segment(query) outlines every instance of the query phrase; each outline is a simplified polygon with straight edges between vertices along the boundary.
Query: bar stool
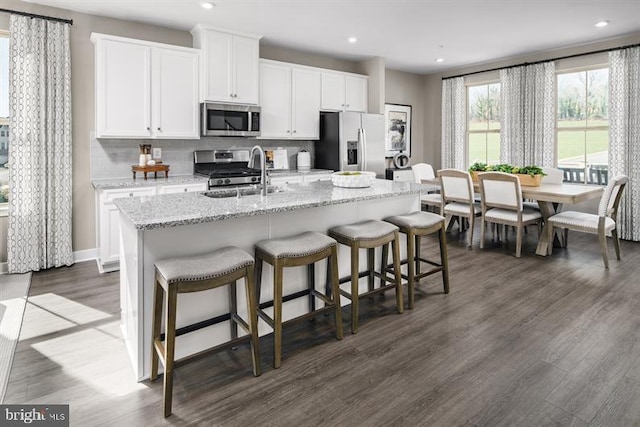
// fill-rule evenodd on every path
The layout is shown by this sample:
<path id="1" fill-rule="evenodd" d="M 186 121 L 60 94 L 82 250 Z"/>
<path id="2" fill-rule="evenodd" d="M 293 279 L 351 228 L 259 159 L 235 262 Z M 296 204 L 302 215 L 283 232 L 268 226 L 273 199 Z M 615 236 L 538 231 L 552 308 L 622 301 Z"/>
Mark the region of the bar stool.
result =
<path id="1" fill-rule="evenodd" d="M 386 222 L 374 220 L 370 220 L 354 224 L 338 226 L 331 228 L 328 234 L 341 244 L 351 247 L 351 275 L 340 279 L 340 283 L 351 282 L 351 292 L 340 289 L 340 294 L 351 300 L 351 329 L 353 334 L 357 333 L 358 327 L 359 299 L 362 297 L 385 291 L 391 288 L 395 288 L 397 309 L 398 313 L 403 313 L 403 296 L 400 269 L 400 259 L 398 227 Z M 395 274 L 395 278 L 389 278 L 384 270 L 379 273 L 374 270 L 374 252 L 377 247 L 383 246 L 383 265 L 387 262 L 388 253 L 386 250 L 390 242 L 392 244 L 393 252 L 393 262 Z M 367 257 L 367 271 L 360 273 L 359 268 L 359 252 L 360 248 L 368 250 Z M 368 291 L 364 293 L 359 293 L 359 281 L 360 277 L 368 277 Z M 374 289 L 374 276 L 382 280 L 379 288 Z M 390 282 L 391 284 L 385 286 L 383 282 Z"/>
<path id="2" fill-rule="evenodd" d="M 408 294 L 409 298 L 409 309 L 414 309 L 415 289 L 415 284 L 424 277 L 441 271 L 443 280 L 444 293 L 448 295 L 449 291 L 448 258 L 447 256 L 446 235 L 445 219 L 443 216 L 427 212 L 418 211 L 413 213 L 385 218 L 385 221 L 397 226 L 402 233 L 406 234 L 407 240 L 407 261 L 403 261 L 402 264 L 408 264 L 408 275 L 403 277 L 407 279 L 409 288 Z M 438 232 L 440 251 L 440 263 L 421 258 L 420 255 L 421 237 Z M 420 261 L 435 267 L 423 273 L 420 272 Z"/>
<path id="3" fill-rule="evenodd" d="M 236 247 L 226 247 L 210 253 L 198 256 L 160 260 L 155 263 L 154 309 L 152 322 L 151 381 L 156 380 L 158 373 L 158 359 L 164 364 L 163 404 L 164 408 L 164 417 L 171 415 L 175 343 L 176 336 L 190 331 L 176 333 L 176 321 L 177 295 L 182 293 L 198 292 L 230 285 L 230 314 L 215 319 L 215 324 L 229 319 L 232 339 L 227 343 L 209 348 L 209 350 L 232 346 L 247 337 L 237 338 L 237 324 L 243 327 L 249 334 L 252 352 L 253 374 L 258 377 L 261 373 L 254 280 L 254 260 L 248 253 Z M 236 281 L 245 278 L 249 324 L 237 315 L 235 294 Z M 166 309 L 165 332 L 165 342 L 163 346 L 161 332 L 163 298 Z"/>
<path id="4" fill-rule="evenodd" d="M 263 240 L 255 244 L 256 274 L 256 283 L 258 307 L 257 314 L 274 330 L 274 360 L 273 365 L 275 369 L 281 367 L 282 345 L 282 303 L 300 297 L 309 296 L 309 313 L 296 318 L 310 317 L 326 310 L 334 309 L 336 337 L 340 341 L 343 337 L 341 308 L 339 294 L 337 255 L 337 242 L 326 235 L 315 232 L 306 232 L 301 234 L 290 237 Z M 284 267 L 308 266 L 308 290 L 283 296 L 283 281 Z M 259 304 L 260 296 L 263 261 L 272 264 L 274 271 L 273 284 L 274 288 L 273 309 L 273 319 L 262 310 L 272 304 L 268 303 Z M 322 294 L 315 289 L 314 263 L 327 258 L 334 298 L 329 294 Z M 325 307 L 316 310 L 315 303 L 316 296 L 325 303 Z"/>

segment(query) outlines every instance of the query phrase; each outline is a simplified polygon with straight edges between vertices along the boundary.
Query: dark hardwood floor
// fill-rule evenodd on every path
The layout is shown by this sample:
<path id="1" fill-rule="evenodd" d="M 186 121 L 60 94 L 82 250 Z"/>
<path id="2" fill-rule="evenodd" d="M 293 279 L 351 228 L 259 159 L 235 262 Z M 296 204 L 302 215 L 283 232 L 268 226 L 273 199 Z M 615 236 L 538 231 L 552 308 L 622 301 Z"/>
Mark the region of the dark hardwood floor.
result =
<path id="1" fill-rule="evenodd" d="M 513 257 L 515 236 L 503 247 L 487 243 L 486 249 L 465 250 L 465 234 L 449 233 L 451 294 L 443 295 L 440 274 L 421 281 L 415 309 L 396 314 L 392 292 L 374 299 L 362 299 L 360 331 L 356 336 L 348 333 L 349 310 L 344 309 L 346 338 L 335 341 L 330 317 L 320 316 L 313 322 L 304 321 L 285 329 L 282 368 L 273 370 L 270 336 L 261 338 L 263 376 L 252 377 L 249 346 L 205 356 L 176 370 L 172 417 L 162 418 L 162 381 L 135 383 L 119 328 L 119 272 L 99 275 L 93 261 L 34 274 L 26 315 L 11 374 L 6 403 L 70 403 L 71 425 L 233 425 L 314 426 L 397 425 L 454 426 L 458 425 L 511 426 L 572 425 L 639 426 L 640 422 L 640 244 L 622 242 L 622 262 L 612 259 L 609 271 L 603 267 L 596 236 L 569 234 L 569 249 L 556 249 L 550 258 L 534 256 L 536 233 L 525 235 L 522 259 Z M 436 253 L 436 240 L 426 239 L 422 254 Z"/>

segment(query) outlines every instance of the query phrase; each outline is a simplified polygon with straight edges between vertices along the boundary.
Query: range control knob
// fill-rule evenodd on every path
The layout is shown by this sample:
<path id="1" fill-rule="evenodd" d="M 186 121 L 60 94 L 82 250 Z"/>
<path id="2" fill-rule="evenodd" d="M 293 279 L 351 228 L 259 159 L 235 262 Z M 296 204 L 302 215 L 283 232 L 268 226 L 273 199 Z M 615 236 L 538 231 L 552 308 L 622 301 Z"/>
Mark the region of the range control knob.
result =
<path id="1" fill-rule="evenodd" d="M 253 177 L 252 176 L 251 181 L 254 182 L 258 181 L 258 178 L 257 177 Z"/>
<path id="2" fill-rule="evenodd" d="M 226 184 L 229 184 L 231 182 L 230 179 L 229 180 L 228 178 L 224 180 L 225 185 Z"/>
<path id="3" fill-rule="evenodd" d="M 221 179 L 218 179 L 217 182 L 217 184 L 222 184 L 225 182 Z"/>

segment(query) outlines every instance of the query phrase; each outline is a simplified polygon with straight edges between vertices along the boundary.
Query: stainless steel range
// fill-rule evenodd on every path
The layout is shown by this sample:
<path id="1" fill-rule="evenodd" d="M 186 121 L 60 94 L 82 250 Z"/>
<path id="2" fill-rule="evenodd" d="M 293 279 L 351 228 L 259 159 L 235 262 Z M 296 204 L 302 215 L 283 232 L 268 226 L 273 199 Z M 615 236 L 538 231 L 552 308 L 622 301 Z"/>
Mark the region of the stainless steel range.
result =
<path id="1" fill-rule="evenodd" d="M 231 186 L 239 186 L 255 184 L 259 184 L 261 180 L 260 176 L 261 170 L 248 167 L 249 156 L 250 150 L 199 150 L 194 152 L 194 174 L 209 177 L 209 188 Z"/>

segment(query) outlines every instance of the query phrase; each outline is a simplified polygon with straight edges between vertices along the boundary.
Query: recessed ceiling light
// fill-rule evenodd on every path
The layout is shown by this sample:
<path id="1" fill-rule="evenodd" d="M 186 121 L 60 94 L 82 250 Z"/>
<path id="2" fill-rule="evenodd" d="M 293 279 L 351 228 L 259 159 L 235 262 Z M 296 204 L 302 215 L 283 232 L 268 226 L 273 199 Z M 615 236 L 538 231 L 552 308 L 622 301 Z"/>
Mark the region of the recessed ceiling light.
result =
<path id="1" fill-rule="evenodd" d="M 210 10 L 211 9 L 214 7 L 214 4 L 210 2 L 202 2 L 201 4 L 202 8 Z"/>
<path id="2" fill-rule="evenodd" d="M 595 26 L 600 28 L 601 27 L 605 27 L 609 25 L 609 21 L 608 20 L 604 20 L 596 23 Z"/>
<path id="3" fill-rule="evenodd" d="M 439 58 L 441 57 L 437 58 L 436 57 L 435 62 L 440 63 L 444 62 L 444 58 Z"/>
<path id="4" fill-rule="evenodd" d="M 357 38 L 352 36 L 353 37 L 349 37 L 348 40 L 349 43 L 355 43 L 357 42 Z"/>

